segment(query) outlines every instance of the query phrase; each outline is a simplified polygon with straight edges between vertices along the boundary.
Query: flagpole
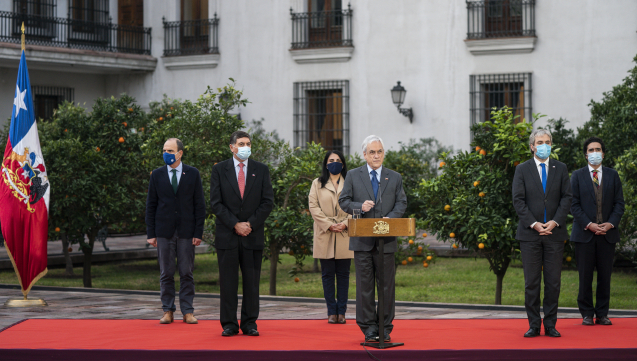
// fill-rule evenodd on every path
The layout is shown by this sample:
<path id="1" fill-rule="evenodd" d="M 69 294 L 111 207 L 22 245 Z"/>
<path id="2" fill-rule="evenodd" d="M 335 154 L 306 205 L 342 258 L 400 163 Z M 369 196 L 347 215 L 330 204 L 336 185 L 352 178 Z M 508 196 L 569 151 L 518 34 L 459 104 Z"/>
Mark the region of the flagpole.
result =
<path id="1" fill-rule="evenodd" d="M 3 306 L 7 307 L 28 307 L 47 306 L 47 302 L 42 299 L 27 299 L 28 293 L 31 287 L 25 292 L 23 289 L 23 299 L 7 299 Z M 25 29 L 24 22 L 22 22 L 21 29 L 21 50 L 25 52 Z M 13 264 L 14 268 L 17 273 L 17 268 L 15 264 L 14 260 L 8 248 L 7 252 Z M 39 279 L 43 274 L 38 277 Z M 35 283 L 36 280 L 31 283 Z M 19 273 L 18 278 L 20 279 Z M 22 282 L 21 285 L 22 288 Z"/>

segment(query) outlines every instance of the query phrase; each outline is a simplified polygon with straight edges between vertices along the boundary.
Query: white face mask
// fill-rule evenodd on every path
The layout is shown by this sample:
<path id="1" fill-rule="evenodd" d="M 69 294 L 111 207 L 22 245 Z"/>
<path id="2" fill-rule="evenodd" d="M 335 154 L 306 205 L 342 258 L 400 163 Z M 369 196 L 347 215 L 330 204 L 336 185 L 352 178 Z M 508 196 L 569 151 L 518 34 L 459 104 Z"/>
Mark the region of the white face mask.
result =
<path id="1" fill-rule="evenodd" d="M 236 154 L 240 159 L 244 161 L 248 159 L 250 157 L 251 153 L 251 147 L 247 146 L 243 146 L 245 147 L 239 147 L 237 148 L 238 150 Z"/>
<path id="2" fill-rule="evenodd" d="M 600 164 L 601 164 L 603 158 L 601 152 L 594 152 L 588 154 L 588 161 L 591 165 L 596 166 Z"/>

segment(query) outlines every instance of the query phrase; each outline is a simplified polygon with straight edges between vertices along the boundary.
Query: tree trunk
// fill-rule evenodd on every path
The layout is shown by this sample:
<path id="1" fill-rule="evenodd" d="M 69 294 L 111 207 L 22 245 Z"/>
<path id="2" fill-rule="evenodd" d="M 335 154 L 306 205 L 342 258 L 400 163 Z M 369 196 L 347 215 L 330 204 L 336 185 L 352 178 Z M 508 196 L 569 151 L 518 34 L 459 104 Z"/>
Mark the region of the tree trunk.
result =
<path id="1" fill-rule="evenodd" d="M 89 241 L 88 247 L 81 247 L 84 254 L 83 269 L 83 281 L 84 287 L 88 288 L 92 288 L 91 265 L 93 248 L 96 236 L 96 233 L 88 235 Z"/>
<path id="2" fill-rule="evenodd" d="M 269 293 L 271 295 L 276 295 L 277 270 L 278 263 L 279 257 L 279 250 L 277 246 L 277 242 L 271 238 L 270 247 L 270 275 L 269 284 L 270 288 Z"/>
<path id="3" fill-rule="evenodd" d="M 312 272 L 317 273 L 321 272 L 320 271 L 319 264 L 319 259 L 317 259 L 315 258 L 314 260 Z"/>
<path id="4" fill-rule="evenodd" d="M 500 273 L 502 274 L 496 274 L 497 279 L 496 288 L 495 301 L 495 305 L 501 305 L 502 295 L 502 287 L 504 275 L 504 273 Z"/>
<path id="5" fill-rule="evenodd" d="M 71 260 L 69 250 L 68 251 L 69 246 L 68 237 L 66 233 L 63 233 L 61 236 L 62 244 L 63 248 L 63 252 L 65 260 L 66 267 L 65 274 L 69 276 L 70 276 L 74 275 L 73 266 L 73 264 Z"/>

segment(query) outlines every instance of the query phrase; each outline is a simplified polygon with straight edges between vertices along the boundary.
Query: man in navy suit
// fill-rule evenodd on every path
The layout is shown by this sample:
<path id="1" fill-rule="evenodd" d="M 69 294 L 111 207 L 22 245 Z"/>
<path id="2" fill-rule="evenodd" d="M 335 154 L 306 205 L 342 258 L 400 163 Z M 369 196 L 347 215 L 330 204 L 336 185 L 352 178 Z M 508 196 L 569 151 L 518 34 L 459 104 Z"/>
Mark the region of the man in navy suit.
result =
<path id="1" fill-rule="evenodd" d="M 256 323 L 259 313 L 259 285 L 265 237 L 264 230 L 265 222 L 273 207 L 274 195 L 268 166 L 254 160 L 248 160 L 251 154 L 251 139 L 248 133 L 241 131 L 232 133 L 229 146 L 234 157 L 213 165 L 210 192 L 212 211 L 216 217 L 215 246 L 217 250 L 219 269 L 220 297 L 220 321 L 223 329 L 222 336 L 228 337 L 237 335 L 240 328 L 244 335 L 259 336 Z M 239 269 L 241 270 L 243 291 L 240 326 L 237 319 Z"/>
<path id="2" fill-rule="evenodd" d="M 603 140 L 597 137 L 591 137 L 585 141 L 583 149 L 588 165 L 573 172 L 571 178 L 573 197 L 571 209 L 574 219 L 572 231 L 570 240 L 575 243 L 575 254 L 579 276 L 579 283 L 578 306 L 583 318 L 583 325 L 594 325 L 593 316 L 597 316 L 595 323 L 603 325 L 613 325 L 608 317 L 610 293 L 610 284 L 616 244 L 620 241 L 618 226 L 624 211 L 624 203 L 622 185 L 618 174 L 615 170 L 601 165 L 606 150 Z M 592 286 L 594 269 L 597 269 L 597 280 L 596 305 L 593 304 Z"/>
<path id="3" fill-rule="evenodd" d="M 174 319 L 173 314 L 176 309 L 174 302 L 175 297 L 174 274 L 177 265 L 180 275 L 180 283 L 179 300 L 184 322 L 190 324 L 199 323 L 195 317 L 193 304 L 195 289 L 193 274 L 195 247 L 201 244 L 205 218 L 205 202 L 200 174 L 198 170 L 181 162 L 184 147 L 180 139 L 172 138 L 166 141 L 163 148 L 163 157 L 166 165 L 156 169 L 152 172 L 149 185 L 146 208 L 147 242 L 158 249 L 158 257 L 160 268 L 161 301 L 164 314 L 160 320 L 160 324 L 171 324 Z"/>

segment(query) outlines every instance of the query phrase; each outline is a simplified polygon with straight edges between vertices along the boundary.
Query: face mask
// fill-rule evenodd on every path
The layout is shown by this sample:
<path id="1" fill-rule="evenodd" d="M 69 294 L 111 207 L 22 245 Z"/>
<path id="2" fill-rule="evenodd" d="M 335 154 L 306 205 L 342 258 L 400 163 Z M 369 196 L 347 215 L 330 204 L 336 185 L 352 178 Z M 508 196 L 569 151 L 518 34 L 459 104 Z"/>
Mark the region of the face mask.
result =
<path id="1" fill-rule="evenodd" d="M 163 153 L 163 158 L 166 165 L 171 165 L 177 161 L 176 156 L 177 155 L 169 153 L 165 152 L 167 153 Z"/>
<path id="2" fill-rule="evenodd" d="M 250 157 L 251 153 L 251 147 L 247 146 L 243 146 L 245 147 L 238 147 L 238 150 L 236 154 L 240 159 L 244 161 L 248 159 Z"/>
<path id="3" fill-rule="evenodd" d="M 601 164 L 602 160 L 602 154 L 603 153 L 599 152 L 588 153 L 588 161 L 591 165 L 596 166 L 600 164 Z"/>
<path id="4" fill-rule="evenodd" d="M 340 174 L 343 168 L 343 167 L 342 163 L 338 162 L 327 163 L 327 168 L 328 170 L 331 174 L 336 175 Z"/>
<path id="5" fill-rule="evenodd" d="M 541 159 L 546 159 L 550 156 L 551 152 L 551 146 L 547 144 L 543 144 L 536 147 L 536 151 L 535 154 Z"/>

